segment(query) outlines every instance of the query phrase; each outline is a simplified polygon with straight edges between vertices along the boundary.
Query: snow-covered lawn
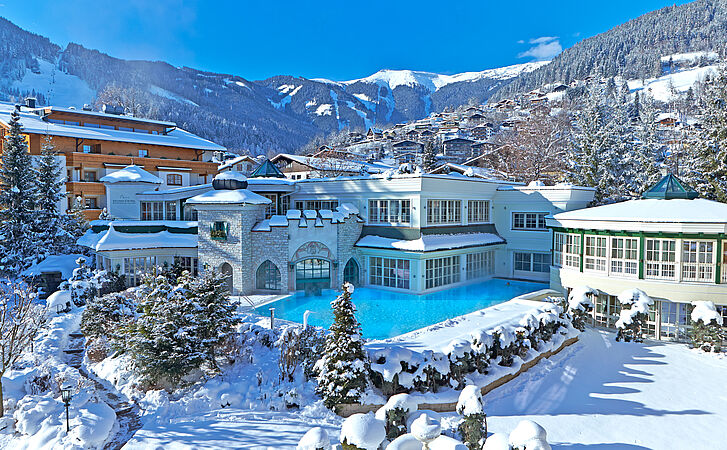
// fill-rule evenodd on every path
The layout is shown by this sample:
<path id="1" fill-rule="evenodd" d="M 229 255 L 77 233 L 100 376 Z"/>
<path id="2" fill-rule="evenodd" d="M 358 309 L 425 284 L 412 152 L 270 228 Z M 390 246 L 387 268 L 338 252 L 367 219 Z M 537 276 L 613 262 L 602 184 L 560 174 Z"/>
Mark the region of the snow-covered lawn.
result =
<path id="1" fill-rule="evenodd" d="M 543 361 L 530 371 L 486 396 L 485 401 L 490 431 L 512 430 L 521 419 L 532 419 L 543 426 L 554 449 L 680 449 L 727 448 L 724 440 L 727 423 L 727 390 L 725 384 L 727 373 L 727 358 L 698 352 L 682 344 L 651 342 L 640 344 L 615 342 L 615 333 L 589 330 L 581 335 L 580 342 L 547 360 Z"/>
<path id="2" fill-rule="evenodd" d="M 538 365 L 511 382 L 487 395 L 485 401 L 489 432 L 510 432 L 522 419 L 531 419 L 544 426 L 553 449 L 569 450 L 582 449 L 684 449 L 721 448 L 727 416 L 727 392 L 724 387 L 727 373 L 727 358 L 688 349 L 685 345 L 659 342 L 633 343 L 617 343 L 613 333 L 589 329 L 581 335 L 579 342 Z M 337 439 L 341 420 L 322 409 L 314 406 L 302 411 L 281 412 L 251 411 L 229 407 L 204 414 L 178 418 L 166 423 L 148 423 L 125 448 L 294 448 L 296 443 L 309 428 L 320 425 L 326 428 L 333 440 Z M 445 422 L 456 420 L 453 413 L 443 415 Z"/>

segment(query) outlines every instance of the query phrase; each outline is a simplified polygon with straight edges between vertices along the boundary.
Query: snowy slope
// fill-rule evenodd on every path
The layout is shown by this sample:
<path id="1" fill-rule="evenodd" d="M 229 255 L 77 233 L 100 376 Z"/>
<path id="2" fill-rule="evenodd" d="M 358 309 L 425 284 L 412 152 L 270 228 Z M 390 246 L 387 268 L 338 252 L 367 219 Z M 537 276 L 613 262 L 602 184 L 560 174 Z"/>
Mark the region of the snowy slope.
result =
<path id="1" fill-rule="evenodd" d="M 718 65 L 708 65 L 710 66 L 692 68 L 661 76 L 657 78 L 647 79 L 645 84 L 642 80 L 629 80 L 628 85 L 631 92 L 640 91 L 650 92 L 653 97 L 657 100 L 666 102 L 672 99 L 674 96 L 672 89 L 679 94 L 683 94 L 698 81 L 704 80 L 707 75 L 716 73 L 718 70 Z"/>
<path id="2" fill-rule="evenodd" d="M 83 80 L 76 76 L 65 73 L 58 68 L 54 63 L 40 59 L 38 59 L 39 67 L 39 74 L 27 69 L 21 80 L 13 80 L 8 86 L 24 92 L 31 92 L 42 93 L 48 104 L 81 107 L 85 103 L 89 103 L 96 97 L 96 92 Z"/>

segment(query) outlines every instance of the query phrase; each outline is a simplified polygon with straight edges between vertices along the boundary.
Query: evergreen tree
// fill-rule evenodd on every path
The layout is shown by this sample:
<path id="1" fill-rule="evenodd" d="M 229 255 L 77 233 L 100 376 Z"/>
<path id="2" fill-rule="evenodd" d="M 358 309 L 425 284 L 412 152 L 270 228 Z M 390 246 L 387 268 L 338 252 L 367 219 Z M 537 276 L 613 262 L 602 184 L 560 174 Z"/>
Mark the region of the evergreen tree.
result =
<path id="1" fill-rule="evenodd" d="M 20 117 L 17 111 L 13 111 L 3 145 L 2 162 L 0 169 L 0 236 L 2 257 L 0 261 L 0 271 L 8 273 L 16 273 L 31 264 L 37 255 L 37 241 L 34 235 L 36 214 L 34 210 L 36 190 L 35 183 L 36 177 L 27 143 L 23 133 Z"/>
<path id="2" fill-rule="evenodd" d="M 694 323 L 691 331 L 692 345 L 706 352 L 712 351 L 718 353 L 721 351 L 723 340 L 727 337 L 723 331 L 721 326 L 714 320 L 707 324 L 701 319 Z"/>
<path id="3" fill-rule="evenodd" d="M 660 179 L 661 176 L 657 165 L 664 162 L 665 156 L 662 152 L 664 146 L 661 141 L 658 131 L 657 116 L 657 109 L 652 97 L 644 95 L 641 100 L 641 105 L 639 119 L 639 125 L 637 131 L 637 144 L 635 147 L 633 189 L 638 196 L 644 192 Z"/>
<path id="4" fill-rule="evenodd" d="M 436 166 L 436 154 L 433 141 L 431 140 L 426 142 L 422 157 L 423 157 L 422 162 L 424 172 L 428 173 L 432 171 Z"/>
<path id="5" fill-rule="evenodd" d="M 316 364 L 318 386 L 317 393 L 323 397 L 324 403 L 329 409 L 340 403 L 356 403 L 360 398 L 368 384 L 368 362 L 366 353 L 364 349 L 360 326 L 355 317 L 355 307 L 351 300 L 351 295 L 354 290 L 353 285 L 347 282 L 343 286 L 341 294 L 331 303 L 334 313 L 334 321 L 330 328 L 330 333 L 327 337 L 323 356 Z"/>
<path id="6" fill-rule="evenodd" d="M 216 360 L 220 346 L 224 344 L 234 332 L 236 326 L 240 321 L 236 314 L 237 305 L 230 300 L 225 287 L 226 280 L 223 274 L 213 271 L 207 271 L 201 278 L 191 281 L 191 298 L 194 304 L 197 327 L 196 337 L 201 345 L 207 363 L 212 373 L 218 373 L 219 369 Z M 180 276 L 181 284 L 186 284 L 190 274 L 186 271 Z"/>

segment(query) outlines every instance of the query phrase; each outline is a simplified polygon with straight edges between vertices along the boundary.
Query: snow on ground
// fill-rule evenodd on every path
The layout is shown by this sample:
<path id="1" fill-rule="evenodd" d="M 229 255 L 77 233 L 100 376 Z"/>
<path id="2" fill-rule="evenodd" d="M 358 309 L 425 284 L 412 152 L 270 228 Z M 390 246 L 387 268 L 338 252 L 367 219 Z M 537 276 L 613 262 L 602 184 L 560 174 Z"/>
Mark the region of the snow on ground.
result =
<path id="1" fill-rule="evenodd" d="M 649 341 L 642 344 L 615 342 L 615 333 L 589 329 L 581 335 L 579 342 L 547 360 L 541 361 L 537 366 L 506 385 L 491 392 L 484 399 L 490 433 L 511 430 L 523 419 L 533 420 L 543 426 L 554 449 L 604 449 L 686 449 L 717 448 L 724 443 L 724 429 L 727 416 L 727 392 L 724 387 L 727 358 L 692 350 L 683 344 Z"/>
<path id="2" fill-rule="evenodd" d="M 43 94 L 47 103 L 50 104 L 81 107 L 85 103 L 91 102 L 96 96 L 96 92 L 83 80 L 76 76 L 68 74 L 58 69 L 54 63 L 40 59 L 38 59 L 39 65 L 39 73 L 34 73 L 28 68 L 20 81 L 13 81 L 10 87 L 29 92 L 34 91 Z"/>
<path id="3" fill-rule="evenodd" d="M 665 102 L 669 101 L 673 96 L 671 90 L 672 86 L 676 92 L 683 94 L 698 81 L 704 80 L 707 75 L 717 73 L 718 69 L 717 64 L 680 71 L 653 79 L 647 79 L 645 84 L 640 80 L 629 80 L 627 83 L 631 92 L 638 91 L 648 91 L 656 100 Z"/>
<path id="4" fill-rule="evenodd" d="M 173 100 L 177 102 L 194 106 L 199 106 L 198 104 L 186 98 L 167 90 L 152 84 L 149 88 L 149 93 L 168 99 Z"/>

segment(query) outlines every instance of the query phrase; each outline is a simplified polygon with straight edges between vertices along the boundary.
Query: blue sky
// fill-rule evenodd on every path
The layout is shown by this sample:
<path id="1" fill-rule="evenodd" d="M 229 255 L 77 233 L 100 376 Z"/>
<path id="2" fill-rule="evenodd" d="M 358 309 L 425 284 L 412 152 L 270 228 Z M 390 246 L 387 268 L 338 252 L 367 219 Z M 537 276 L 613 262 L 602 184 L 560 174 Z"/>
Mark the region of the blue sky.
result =
<path id="1" fill-rule="evenodd" d="M 250 1 L 96 0 L 0 0 L 0 14 L 23 28 L 42 35 L 63 46 L 69 42 L 76 42 L 120 58 L 163 60 L 174 65 L 234 74 L 253 80 L 281 74 L 342 80 L 364 77 L 382 68 L 422 70 L 447 74 L 484 69 L 551 57 L 580 40 L 599 33 L 646 12 L 673 4 L 675 0 L 545 1 L 539 0 L 379 1 L 298 1 L 274 0 Z"/>

